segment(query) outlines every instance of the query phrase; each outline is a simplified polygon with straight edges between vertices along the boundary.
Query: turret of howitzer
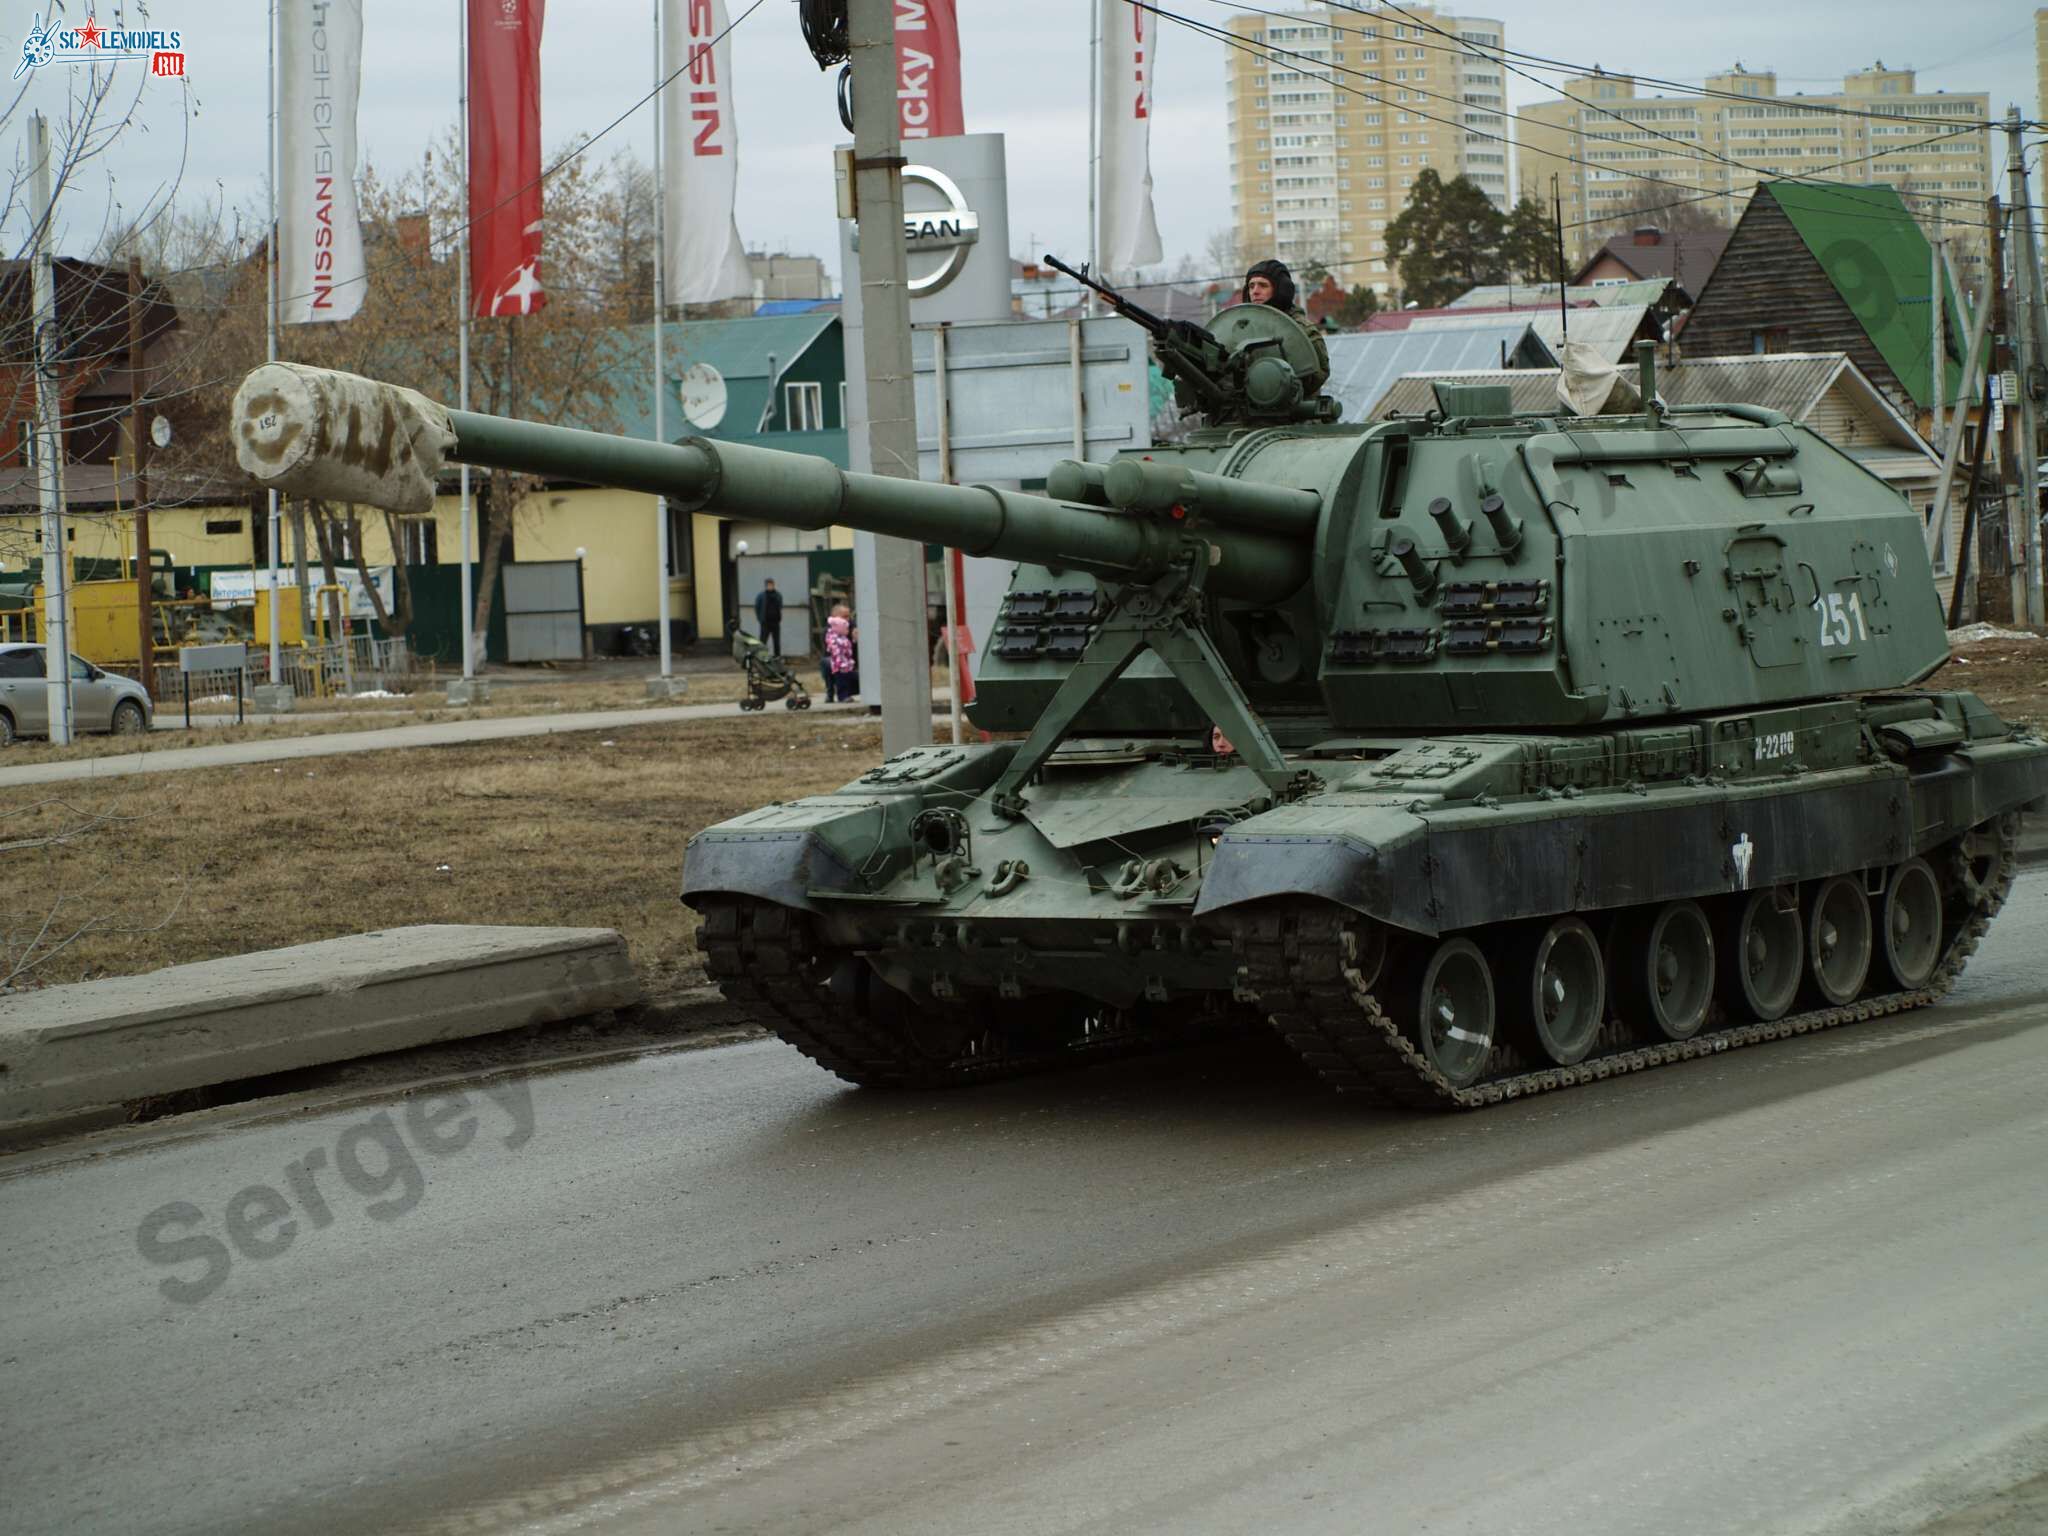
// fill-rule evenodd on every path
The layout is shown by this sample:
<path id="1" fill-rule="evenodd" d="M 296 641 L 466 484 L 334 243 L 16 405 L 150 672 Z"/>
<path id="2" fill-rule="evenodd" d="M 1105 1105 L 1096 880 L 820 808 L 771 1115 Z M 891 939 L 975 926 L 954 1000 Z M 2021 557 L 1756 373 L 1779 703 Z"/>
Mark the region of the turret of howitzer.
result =
<path id="1" fill-rule="evenodd" d="M 448 409 L 412 389 L 303 365 L 271 362 L 250 373 L 235 396 L 233 434 L 240 466 L 257 480 L 280 491 L 416 514 L 430 511 L 443 465 L 459 463 L 664 495 L 676 507 L 811 529 L 841 526 L 962 549 L 969 554 L 1072 570 L 1110 581 L 1148 580 L 1199 565 L 1203 588 L 1220 596 L 1274 603 L 1300 590 L 1308 580 L 1319 495 L 1150 465 L 1115 465 L 1106 482 L 1098 466 L 1062 466 L 1054 496 L 847 472 L 820 457 L 697 438 L 666 444 Z"/>

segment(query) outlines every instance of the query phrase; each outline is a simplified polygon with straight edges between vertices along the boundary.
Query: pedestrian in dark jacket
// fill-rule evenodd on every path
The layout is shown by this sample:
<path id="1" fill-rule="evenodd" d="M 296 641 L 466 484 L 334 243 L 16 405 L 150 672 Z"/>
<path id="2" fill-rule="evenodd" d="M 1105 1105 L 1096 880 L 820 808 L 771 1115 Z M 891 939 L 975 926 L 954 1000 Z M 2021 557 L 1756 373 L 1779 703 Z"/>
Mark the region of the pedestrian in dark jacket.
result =
<path id="1" fill-rule="evenodd" d="M 761 639 L 770 646 L 774 655 L 780 656 L 780 632 L 784 601 L 772 578 L 767 578 L 753 602 Z"/>

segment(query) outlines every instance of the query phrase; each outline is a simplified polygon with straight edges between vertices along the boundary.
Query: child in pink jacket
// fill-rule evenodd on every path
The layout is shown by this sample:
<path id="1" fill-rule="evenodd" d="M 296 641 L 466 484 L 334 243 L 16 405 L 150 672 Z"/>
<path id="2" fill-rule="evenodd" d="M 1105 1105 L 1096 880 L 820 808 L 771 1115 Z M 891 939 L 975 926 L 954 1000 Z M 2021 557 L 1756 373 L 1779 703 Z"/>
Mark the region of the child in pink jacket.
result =
<path id="1" fill-rule="evenodd" d="M 827 687 L 827 702 L 851 700 L 857 694 L 858 682 L 849 619 L 836 614 L 828 619 L 825 645 L 828 666 Z"/>

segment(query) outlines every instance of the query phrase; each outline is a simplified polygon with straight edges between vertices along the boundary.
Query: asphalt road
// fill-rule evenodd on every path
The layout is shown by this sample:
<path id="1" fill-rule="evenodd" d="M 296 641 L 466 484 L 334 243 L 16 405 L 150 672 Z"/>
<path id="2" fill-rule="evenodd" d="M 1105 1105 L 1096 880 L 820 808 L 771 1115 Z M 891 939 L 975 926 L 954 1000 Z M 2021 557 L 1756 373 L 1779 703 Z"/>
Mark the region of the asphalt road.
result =
<path id="1" fill-rule="evenodd" d="M 2048 1471 L 2048 874 L 2028 873 L 1955 997 L 1940 1008 L 1458 1118 L 1416 1117 L 1339 1102 L 1256 1042 L 939 1098 L 853 1094 L 775 1043 L 668 1055 L 503 1083 L 462 1106 L 368 1100 L 291 1114 L 226 1111 L 0 1161 L 0 1436 L 8 1532 L 467 1530 L 1074 1532 L 1874 1533 L 1916 1530 Z"/>

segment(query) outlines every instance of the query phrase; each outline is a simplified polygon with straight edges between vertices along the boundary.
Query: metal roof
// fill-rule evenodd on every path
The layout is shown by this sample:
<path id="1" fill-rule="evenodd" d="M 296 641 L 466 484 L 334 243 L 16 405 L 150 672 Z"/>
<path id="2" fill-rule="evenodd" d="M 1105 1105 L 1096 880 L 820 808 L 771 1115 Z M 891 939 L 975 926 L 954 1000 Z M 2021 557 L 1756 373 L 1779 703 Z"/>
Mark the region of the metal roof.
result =
<path id="1" fill-rule="evenodd" d="M 1426 330 L 1419 327 L 1405 331 L 1345 333 L 1326 337 L 1333 372 L 1325 392 L 1341 402 L 1343 421 L 1360 422 L 1372 419 L 1372 408 L 1395 382 L 1410 373 L 1421 372 L 1435 376 L 1498 364 L 1503 356 L 1532 355 L 1532 332 L 1528 316 L 1517 316 L 1504 320 L 1494 315 L 1481 323 Z M 1547 360 L 1554 356 L 1535 342 L 1533 355 Z"/>
<path id="2" fill-rule="evenodd" d="M 1887 427 L 1888 446 L 1869 448 L 1875 455 L 1934 457 L 1931 449 L 1847 355 L 1840 352 L 1697 358 L 1659 367 L 1658 392 L 1671 406 L 1742 402 L 1779 411 L 1796 421 L 1803 420 L 1838 382 L 1876 413 Z M 1434 408 L 1433 381 L 1505 385 L 1511 390 L 1511 409 L 1518 414 L 1565 413 L 1556 391 L 1556 368 L 1461 370 L 1416 370 L 1391 382 L 1383 397 L 1370 407 L 1367 419 L 1376 420 L 1397 414 L 1419 414 Z M 1639 404 L 1631 373 L 1624 371 L 1611 407 L 1626 412 Z"/>
<path id="3" fill-rule="evenodd" d="M 1560 292 L 1557 284 L 1508 283 L 1475 286 L 1450 303 L 1450 310 L 1483 308 L 1502 309 L 1556 307 Z M 1576 306 L 1590 301 L 1604 308 L 1619 305 L 1653 306 L 1662 300 L 1672 281 L 1666 277 L 1629 282 L 1588 284 L 1566 288 L 1566 298 Z"/>
<path id="4" fill-rule="evenodd" d="M 1575 308 L 1570 311 L 1569 336 L 1573 341 L 1591 344 L 1602 358 L 1613 364 L 1625 360 L 1649 310 L 1644 304 L 1592 308 Z M 1409 334 L 1488 326 L 1499 321 L 1498 315 L 1447 313 L 1416 317 L 1407 328 Z M 1566 328 L 1564 317 L 1554 308 L 1524 313 L 1520 318 L 1533 328 L 1553 357 L 1561 354 Z"/>

